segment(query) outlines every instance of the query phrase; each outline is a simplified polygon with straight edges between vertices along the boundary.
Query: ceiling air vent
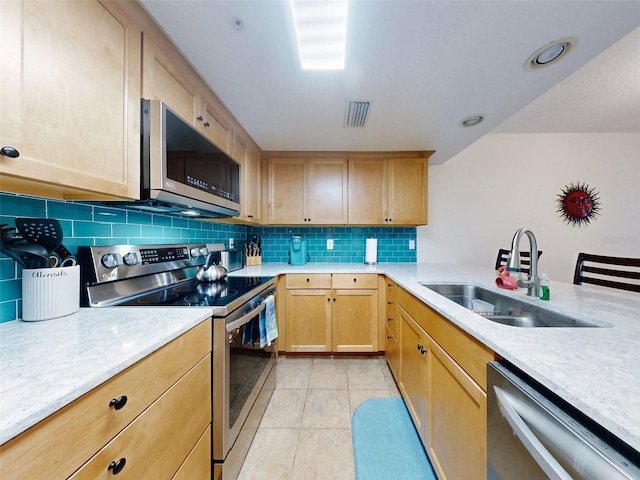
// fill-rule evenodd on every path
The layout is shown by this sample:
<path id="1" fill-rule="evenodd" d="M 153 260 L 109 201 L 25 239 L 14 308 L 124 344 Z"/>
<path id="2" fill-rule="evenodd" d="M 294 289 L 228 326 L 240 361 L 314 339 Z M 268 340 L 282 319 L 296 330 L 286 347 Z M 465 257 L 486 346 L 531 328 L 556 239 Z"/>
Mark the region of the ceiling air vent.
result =
<path id="1" fill-rule="evenodd" d="M 345 115 L 344 127 L 365 127 L 372 102 L 360 100 L 351 100 L 347 99 Z"/>

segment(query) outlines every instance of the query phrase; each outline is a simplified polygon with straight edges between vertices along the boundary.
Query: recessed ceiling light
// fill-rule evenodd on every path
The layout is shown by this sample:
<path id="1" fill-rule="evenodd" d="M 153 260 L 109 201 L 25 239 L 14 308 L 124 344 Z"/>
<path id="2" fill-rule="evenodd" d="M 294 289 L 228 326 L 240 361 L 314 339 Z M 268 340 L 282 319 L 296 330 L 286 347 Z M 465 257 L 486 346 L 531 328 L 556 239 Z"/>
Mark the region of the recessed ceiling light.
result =
<path id="1" fill-rule="evenodd" d="M 333 1 L 303 0 L 290 0 L 291 7 L 296 33 L 297 43 L 302 69 L 307 70 L 344 70 L 345 65 L 348 0 Z"/>
<path id="2" fill-rule="evenodd" d="M 246 26 L 243 20 L 239 17 L 235 16 L 231 20 L 232 27 L 238 32 L 243 32 L 246 28 Z"/>
<path id="3" fill-rule="evenodd" d="M 482 114 L 474 114 L 464 118 L 464 119 L 459 122 L 459 126 L 462 127 L 466 128 L 475 126 L 483 122 L 486 117 L 486 115 Z"/>
<path id="4" fill-rule="evenodd" d="M 540 69 L 558 61 L 569 53 L 577 44 L 577 39 L 574 37 L 565 37 L 567 38 L 560 39 L 542 47 L 532 54 L 527 60 L 524 65 L 525 70 L 532 71 Z"/>

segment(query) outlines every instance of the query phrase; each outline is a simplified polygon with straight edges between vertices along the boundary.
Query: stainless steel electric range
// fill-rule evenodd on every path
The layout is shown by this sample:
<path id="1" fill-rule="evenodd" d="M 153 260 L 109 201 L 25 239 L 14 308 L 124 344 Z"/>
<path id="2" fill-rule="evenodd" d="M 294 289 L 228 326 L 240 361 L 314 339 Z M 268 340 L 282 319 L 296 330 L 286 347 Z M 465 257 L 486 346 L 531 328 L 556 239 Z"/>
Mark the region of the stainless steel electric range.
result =
<path id="1" fill-rule="evenodd" d="M 205 244 L 173 244 L 169 245 L 130 245 L 79 247 L 78 252 L 82 283 L 81 302 L 83 306 L 98 307 L 129 306 L 163 306 L 210 307 L 213 316 L 212 365 L 213 412 L 212 439 L 213 479 L 235 479 L 252 440 L 267 403 L 275 385 L 275 345 L 260 347 L 260 341 L 255 342 L 255 325 L 259 316 L 265 309 L 267 297 L 276 295 L 276 277 L 227 277 L 217 282 L 200 282 L 195 279 L 195 273 L 204 263 L 209 250 Z M 236 441 L 242 432 L 242 441 Z M 259 395 L 262 401 L 256 402 Z"/>

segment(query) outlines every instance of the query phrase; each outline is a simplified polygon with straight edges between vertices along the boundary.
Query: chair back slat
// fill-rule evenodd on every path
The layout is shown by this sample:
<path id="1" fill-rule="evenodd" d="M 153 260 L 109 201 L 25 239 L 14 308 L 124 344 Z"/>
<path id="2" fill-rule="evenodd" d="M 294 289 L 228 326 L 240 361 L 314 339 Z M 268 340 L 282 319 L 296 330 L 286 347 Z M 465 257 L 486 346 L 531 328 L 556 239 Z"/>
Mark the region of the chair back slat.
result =
<path id="1" fill-rule="evenodd" d="M 617 257 L 579 253 L 574 274 L 574 284 L 581 285 L 585 283 L 590 284 L 636 292 L 640 292 L 640 258 Z M 618 280 L 625 279 L 632 280 L 629 282 L 623 282 Z M 605 268 L 611 266 L 622 267 L 627 268 Z"/>
<path id="2" fill-rule="evenodd" d="M 527 251 L 521 251 L 520 254 L 522 267 L 521 269 L 522 273 L 529 274 L 530 272 L 530 253 Z M 495 268 L 496 270 L 507 263 L 507 260 L 510 250 L 506 249 L 499 249 L 498 254 L 496 261 Z M 538 257 L 542 256 L 542 251 L 538 251 Z"/>

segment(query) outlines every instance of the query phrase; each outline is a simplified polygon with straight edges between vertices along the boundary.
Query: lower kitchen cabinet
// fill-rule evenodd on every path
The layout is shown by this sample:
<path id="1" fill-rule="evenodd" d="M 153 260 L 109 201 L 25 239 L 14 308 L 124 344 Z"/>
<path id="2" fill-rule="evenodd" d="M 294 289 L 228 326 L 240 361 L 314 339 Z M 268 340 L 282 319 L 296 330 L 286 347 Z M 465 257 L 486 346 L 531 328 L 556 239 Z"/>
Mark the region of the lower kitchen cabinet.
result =
<path id="1" fill-rule="evenodd" d="M 426 446 L 429 442 L 428 438 L 429 426 L 429 395 L 430 391 L 429 376 L 429 353 L 428 336 L 413 318 L 404 308 L 399 307 L 400 335 L 401 340 L 399 349 L 400 363 L 400 371 L 398 385 L 420 437 Z"/>
<path id="2" fill-rule="evenodd" d="M 430 341 L 430 403 L 431 411 L 429 452 L 433 466 L 441 479 L 486 479 L 486 417 L 487 395 L 459 365 L 435 342 Z"/>
<path id="3" fill-rule="evenodd" d="M 400 363 L 398 385 L 439 479 L 457 480 L 470 478 L 481 480 L 486 478 L 486 364 L 496 358 L 494 352 L 457 327 L 403 289 L 398 288 L 398 312 L 400 327 L 399 351 Z"/>
<path id="4" fill-rule="evenodd" d="M 331 352 L 331 293 L 330 289 L 286 289 L 286 343 L 286 352 Z"/>
<path id="5" fill-rule="evenodd" d="M 397 284 L 388 278 L 384 278 L 386 295 L 384 301 L 386 311 L 384 333 L 385 334 L 384 345 L 385 356 L 390 369 L 395 378 L 398 379 L 399 369 L 399 359 L 398 340 L 399 336 L 398 317 L 397 294 Z"/>
<path id="6" fill-rule="evenodd" d="M 378 304 L 377 275 L 363 274 L 291 274 L 286 276 L 285 351 L 290 352 L 378 352 Z"/>
<path id="7" fill-rule="evenodd" d="M 211 466 L 209 448 L 206 455 L 195 453 L 194 446 L 200 442 L 211 423 L 211 321 L 207 320 L 61 409 L 0 447 L 0 460 L 3 480 L 34 478 L 106 478 L 118 473 L 120 478 L 171 478 L 188 458 L 187 468 L 205 471 L 208 479 Z"/>

